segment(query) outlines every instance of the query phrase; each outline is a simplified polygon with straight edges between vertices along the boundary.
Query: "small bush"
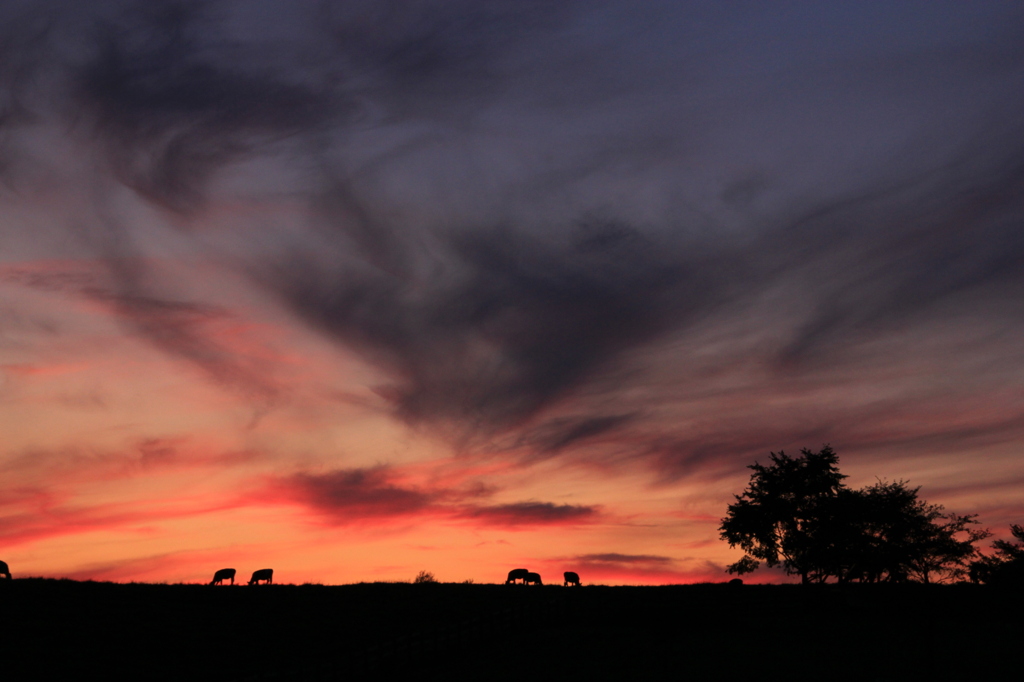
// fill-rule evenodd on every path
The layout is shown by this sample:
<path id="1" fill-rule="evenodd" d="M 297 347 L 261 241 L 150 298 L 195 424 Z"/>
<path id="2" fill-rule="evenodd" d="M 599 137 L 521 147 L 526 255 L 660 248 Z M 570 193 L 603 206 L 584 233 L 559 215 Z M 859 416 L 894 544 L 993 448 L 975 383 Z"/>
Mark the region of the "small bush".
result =
<path id="1" fill-rule="evenodd" d="M 413 582 L 415 584 L 436 583 L 438 582 L 433 574 L 427 571 L 423 570 L 418 573 Z"/>

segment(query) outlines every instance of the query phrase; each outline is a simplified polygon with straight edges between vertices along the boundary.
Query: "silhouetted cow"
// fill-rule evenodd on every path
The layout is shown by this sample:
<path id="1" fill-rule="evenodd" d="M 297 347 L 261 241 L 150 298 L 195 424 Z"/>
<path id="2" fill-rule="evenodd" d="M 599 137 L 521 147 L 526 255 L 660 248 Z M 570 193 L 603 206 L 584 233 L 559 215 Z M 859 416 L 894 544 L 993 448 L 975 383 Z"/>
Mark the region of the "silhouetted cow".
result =
<path id="1" fill-rule="evenodd" d="M 8 565 L 4 562 L 0 560 L 0 575 L 7 579 L 12 579 L 12 577 Z"/>
<path id="2" fill-rule="evenodd" d="M 538 573 L 532 572 L 528 572 L 523 580 L 525 584 L 531 584 L 543 585 L 541 577 Z"/>
<path id="3" fill-rule="evenodd" d="M 229 580 L 233 586 L 236 573 L 236 569 L 232 568 L 225 568 L 216 571 L 212 581 L 211 581 L 210 585 L 221 584 L 225 580 Z"/>
<path id="4" fill-rule="evenodd" d="M 518 580 L 522 580 L 524 585 L 527 581 L 527 578 L 530 573 L 527 568 L 518 568 L 510 571 L 505 584 L 513 584 Z"/>
<path id="5" fill-rule="evenodd" d="M 571 585 L 580 586 L 580 580 L 578 574 L 574 572 L 568 571 L 564 573 L 564 585 L 567 586 Z"/>
<path id="6" fill-rule="evenodd" d="M 250 585 L 259 584 L 261 580 L 266 584 L 272 584 L 273 569 L 266 568 L 268 569 L 261 569 L 254 572 L 248 584 Z"/>

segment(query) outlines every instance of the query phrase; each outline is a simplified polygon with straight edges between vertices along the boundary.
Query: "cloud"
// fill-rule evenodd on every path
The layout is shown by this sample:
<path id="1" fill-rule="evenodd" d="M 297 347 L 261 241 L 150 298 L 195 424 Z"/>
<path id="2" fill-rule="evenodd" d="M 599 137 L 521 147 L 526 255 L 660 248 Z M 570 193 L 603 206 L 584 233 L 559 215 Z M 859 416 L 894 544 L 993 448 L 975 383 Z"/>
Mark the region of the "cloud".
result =
<path id="1" fill-rule="evenodd" d="M 637 419 L 638 414 L 627 414 L 623 415 L 599 415 L 583 417 L 560 417 L 551 419 L 523 432 L 513 447 L 527 447 L 544 454 L 556 453 L 566 448 L 610 434 L 614 437 L 624 426 Z"/>
<path id="2" fill-rule="evenodd" d="M 457 99 L 462 105 L 466 99 L 486 101 L 501 93 L 509 76 L 509 56 L 528 48 L 531 38 L 562 26 L 577 12 L 576 0 L 555 4 L 542 0 L 474 2 L 470 0 L 456 0 L 442 3 L 419 0 L 403 0 L 387 3 L 361 0 L 342 4 L 325 4 L 318 17 L 330 39 L 331 49 L 343 68 L 351 74 L 366 94 L 384 103 L 390 117 L 448 117 L 454 109 L 443 104 Z"/>
<path id="3" fill-rule="evenodd" d="M 673 563 L 672 557 L 656 555 L 636 555 L 616 553 L 601 553 L 593 554 L 579 555 L 571 558 L 572 561 L 588 564 L 602 564 L 629 565 L 640 564 L 649 566 L 652 565 L 667 565 Z"/>
<path id="4" fill-rule="evenodd" d="M 457 516 L 464 518 L 482 522 L 486 525 L 510 527 L 527 526 L 536 526 L 590 523 L 596 522 L 600 517 L 600 511 L 595 506 L 546 503 L 542 502 L 523 502 L 510 504 L 468 507 Z"/>
<path id="5" fill-rule="evenodd" d="M 271 482 L 266 491 L 271 498 L 299 502 L 327 515 L 333 520 L 339 522 L 363 520 L 369 518 L 411 516 L 429 509 L 438 495 L 395 484 L 392 473 L 385 467 L 339 470 L 323 474 L 300 473 Z"/>
<path id="6" fill-rule="evenodd" d="M 394 403 L 398 414 L 413 423 L 446 423 L 491 434 L 522 423 L 581 384 L 627 350 L 692 319 L 708 308 L 722 284 L 712 259 L 697 253 L 683 259 L 630 228 L 618 224 L 592 223 L 579 227 L 566 243 L 552 243 L 501 230 L 480 230 L 452 237 L 452 261 L 426 279 L 371 275 L 365 278 L 347 271 L 321 271 L 294 263 L 280 269 L 278 284 L 296 310 L 318 328 L 361 351 L 397 380 L 383 391 Z M 578 425 L 579 433 L 562 435 L 572 441 L 625 419 L 607 418 Z"/>
<path id="7" fill-rule="evenodd" d="M 231 468 L 256 461 L 263 457 L 263 453 L 255 450 L 222 448 L 218 442 L 206 442 L 200 437 L 149 437 L 130 441 L 121 449 L 91 447 L 87 445 L 73 446 L 57 449 L 30 449 L 17 453 L 10 453 L 0 464 L 0 473 L 10 476 L 31 490 L 67 491 L 84 482 L 109 481 L 156 476 L 176 471 L 204 471 Z M 48 504 L 55 503 L 44 496 L 39 498 Z M 4 503 L 0 496 L 0 506 Z"/>
<path id="8" fill-rule="evenodd" d="M 282 387 L 267 370 L 266 355 L 271 354 L 267 348 L 260 358 L 225 343 L 230 335 L 222 333 L 226 329 L 236 329 L 244 322 L 238 314 L 222 306 L 196 301 L 167 297 L 152 293 L 146 281 L 146 270 L 151 275 L 159 269 L 155 263 L 108 262 L 109 270 L 98 263 L 47 261 L 15 264 L 0 268 L 0 281 L 56 295 L 78 297 L 99 305 L 122 322 L 126 330 L 173 357 L 186 361 L 201 370 L 211 380 L 265 402 L 271 402 L 280 395 Z"/>
<path id="9" fill-rule="evenodd" d="M 441 432 L 466 451 L 511 443 L 508 453 L 613 461 L 642 459 L 667 478 L 689 474 L 709 462 L 790 444 L 872 439 L 865 424 L 880 413 L 857 398 L 892 353 L 879 339 L 912 348 L 964 379 L 961 396 L 986 394 L 1002 369 L 1011 377 L 1020 360 L 1008 339 L 1018 336 L 1024 265 L 1024 163 L 1022 14 L 1009 3 L 932 3 L 913 20 L 884 2 L 839 9 L 799 2 L 781 14 L 750 3 L 741 14 L 714 4 L 656 3 L 640 14 L 630 3 L 403 2 L 267 3 L 259 13 L 227 3 L 97 3 L 8 9 L 0 80 L 5 160 L 21 154 L 15 133 L 33 125 L 59 129 L 58 138 L 96 155 L 96 222 L 106 232 L 109 305 L 141 339 L 266 402 L 281 389 L 209 331 L 232 312 L 182 295 L 173 284 L 158 286 L 134 251 L 144 230 L 117 212 L 124 187 L 191 245 L 248 276 L 306 325 L 375 365 L 387 377 L 377 389 L 406 424 Z M 652 373 L 699 385 L 727 376 L 733 396 L 761 391 L 807 409 L 803 419 L 751 418 L 753 402 L 716 396 L 714 420 L 671 420 L 662 406 L 681 403 L 678 388 L 653 387 Z M 259 215 L 233 243 L 202 219 L 211 202 L 284 196 L 298 209 L 279 225 Z M 431 492 L 381 486 L 379 509 L 435 504 Z M 969 325 L 987 337 L 939 348 L 929 342 Z M 831 380 L 850 389 L 823 406 L 816 393 Z M 914 418 L 913 390 L 886 399 Z M 746 339 L 741 353 L 718 353 L 733 331 Z M 983 354 L 992 370 L 980 377 L 970 360 Z M 687 352 L 654 358 L 653 352 L 673 343 Z"/>
<path id="10" fill-rule="evenodd" d="M 492 505 L 473 502 L 494 492 L 471 486 L 467 489 L 421 486 L 403 480 L 402 471 L 390 467 L 379 466 L 370 468 L 341 469 L 324 473 L 303 473 L 268 479 L 259 492 L 252 494 L 253 504 L 275 503 L 298 504 L 310 509 L 321 519 L 332 524 L 362 523 L 395 519 L 451 519 L 489 527 L 533 527 L 549 525 L 591 523 L 601 517 L 597 507 L 533 501 Z"/>
<path id="11" fill-rule="evenodd" d="M 0 516 L 0 537 L 6 546 L 16 546 L 55 537 L 110 531 L 149 534 L 162 522 L 223 512 L 240 506 L 236 500 L 230 499 L 196 501 L 192 499 L 178 500 L 168 499 L 124 502 L 89 505 L 74 505 L 69 495 L 55 496 L 45 492 L 29 498 L 19 499 L 5 506 L 16 507 Z"/>
<path id="12" fill-rule="evenodd" d="M 1002 298 L 1022 289 L 1021 265 L 1024 261 L 1024 242 L 1012 227 L 1024 216 L 1024 165 L 1013 159 L 1024 149 L 1024 128 L 1001 130 L 1001 141 L 987 140 L 987 144 L 1005 144 L 1008 152 L 985 149 L 984 162 L 976 156 L 946 160 L 944 167 L 923 169 L 896 188 L 861 196 L 853 196 L 811 209 L 791 225 L 768 236 L 764 246 L 789 263 L 784 271 L 808 280 L 830 274 L 813 282 L 814 302 L 807 317 L 799 323 L 789 344 L 779 353 L 781 362 L 794 362 L 884 333 L 891 333 L 896 325 L 920 324 L 932 317 L 964 314 L 983 301 L 995 319 L 1012 312 L 1016 305 Z"/>
<path id="13" fill-rule="evenodd" d="M 231 44 L 220 35 L 212 3 L 170 2 L 157 5 L 136 4 L 128 11 L 85 28 L 94 41 L 75 77 L 76 98 L 91 128 L 107 142 L 108 155 L 117 178 L 149 200 L 175 211 L 186 212 L 199 208 L 212 173 L 227 164 L 289 137 L 311 134 L 354 107 L 324 85 L 278 71 L 266 55 Z"/>

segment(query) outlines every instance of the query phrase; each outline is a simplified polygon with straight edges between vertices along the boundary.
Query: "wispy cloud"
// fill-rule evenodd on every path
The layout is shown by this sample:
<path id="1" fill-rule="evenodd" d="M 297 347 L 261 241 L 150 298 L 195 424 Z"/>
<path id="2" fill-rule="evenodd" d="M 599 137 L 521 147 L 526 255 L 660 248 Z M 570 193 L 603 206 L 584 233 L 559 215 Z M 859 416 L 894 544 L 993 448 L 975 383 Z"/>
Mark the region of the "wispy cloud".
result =
<path id="1" fill-rule="evenodd" d="M 201 438 L 180 437 L 143 437 L 119 449 L 82 446 L 53 449 L 32 449 L 19 453 L 11 453 L 0 464 L 0 473 L 19 481 L 22 485 L 61 490 L 91 481 L 112 481 L 151 476 L 179 471 L 212 471 L 231 468 L 258 461 L 266 455 L 256 450 L 223 448 L 219 443 L 204 442 Z"/>
<path id="2" fill-rule="evenodd" d="M 786 20 L 749 9 L 784 39 L 767 41 L 761 33 L 736 41 L 737 16 L 718 8 L 657 5 L 652 23 L 612 1 L 597 9 L 576 3 L 434 3 L 409 0 L 395 3 L 346 3 L 345 7 L 268 5 L 267 15 L 244 22 L 227 3 L 112 4 L 77 10 L 45 23 L 26 8 L 9 15 L 10 109 L 71 120 L 70 135 L 94 148 L 113 178 L 144 202 L 177 213 L 176 230 L 198 230 L 197 214 L 215 197 L 218 176 L 261 159 L 302 207 L 295 229 L 253 227 L 257 242 L 217 253 L 266 288 L 313 329 L 361 354 L 389 378 L 378 390 L 407 423 L 436 429 L 471 447 L 508 434 L 542 455 L 566 451 L 632 423 L 663 430 L 620 385 L 615 409 L 561 418 L 552 414 L 659 342 L 696 335 L 705 323 L 753 316 L 771 329 L 756 351 L 764 366 L 788 378 L 842 363 L 877 337 L 923 328 L 936 317 L 978 316 L 991 328 L 1014 324 L 1024 246 L 1014 227 L 1023 213 L 1021 95 L 1008 87 L 1024 69 L 1024 53 L 1011 28 L 1021 16 L 998 3 L 975 8 L 971 32 L 948 8 L 929 12 L 929 30 L 896 43 L 863 16 L 896 21 L 891 9 L 874 6 L 855 12 L 815 8 Z M 130 328 L 154 345 L 203 368 L 211 378 L 273 400 L 276 386 L 216 342 L 208 328 L 229 312 L 159 290 L 133 258 L 133 226 L 102 200 L 94 222 L 107 225 L 111 305 Z M 693 59 L 692 30 L 708 25 L 712 59 Z M 767 290 L 785 297 L 777 315 L 763 307 Z M 777 146 L 787 142 L 804 153 L 792 163 Z M 488 158 L 486 171 L 465 167 L 469 157 Z M 33 117 L 12 115 L 5 124 L 14 130 Z M 951 96 L 978 106 L 942 106 Z M 658 59 L 638 48 L 639 34 L 652 48 Z M 434 174 L 449 187 L 439 200 Z M 463 149 L 466 159 L 435 149 Z"/>
<path id="3" fill-rule="evenodd" d="M 0 281 L 66 297 L 78 298 L 97 306 L 123 323 L 125 329 L 175 358 L 181 359 L 197 367 L 209 378 L 218 383 L 247 394 L 257 401 L 270 402 L 280 394 L 281 388 L 267 369 L 266 359 L 275 355 L 269 348 L 259 348 L 261 353 L 233 344 L 233 332 L 246 323 L 238 314 L 219 305 L 158 295 L 150 292 L 141 282 L 143 271 L 156 271 L 157 263 L 120 263 L 114 266 L 97 262 L 44 262 L 15 264 L 0 267 Z M 110 267 L 118 274 L 111 276 Z"/>
<path id="4" fill-rule="evenodd" d="M 130 501 L 94 505 L 76 504 L 69 499 L 54 499 L 51 495 L 42 494 L 29 499 L 17 500 L 17 506 L 25 510 L 5 512 L 0 519 L 0 537 L 6 546 L 12 547 L 51 538 L 101 532 L 118 531 L 123 533 L 149 535 L 159 523 L 178 519 L 202 516 L 237 508 L 239 504 L 234 500 L 164 500 Z"/>
<path id="5" fill-rule="evenodd" d="M 304 416 L 303 436 L 280 437 L 278 469 L 253 483 L 251 471 L 235 480 L 237 504 L 291 505 L 324 525 L 429 520 L 475 528 L 554 528 L 605 522 L 615 514 L 611 503 L 581 495 L 541 499 L 503 483 L 541 467 L 633 474 L 661 487 L 723 482 L 769 451 L 832 443 L 844 457 L 887 467 L 878 476 L 902 476 L 901 464 L 939 454 L 967 470 L 982 461 L 1006 481 L 1020 478 L 1012 446 L 1024 436 L 1021 405 L 1024 183 L 1024 16 L 1018 3 L 1003 1 L 827 4 L 801 1 L 778 7 L 651 1 L 640 11 L 626 1 L 413 0 L 250 4 L 227 1 L 46 0 L 0 6 L 0 282 L 13 299 L 74 301 L 241 401 L 264 411 L 294 398 L 282 354 L 261 340 L 255 317 L 274 319 L 360 367 L 313 397 L 354 395 L 391 419 L 387 429 L 456 454 L 448 475 L 416 475 L 355 438 L 338 449 L 336 414 L 319 403 Z M 65 451 L 0 453 L 26 491 L 61 486 L 60 466 L 99 477 L 220 466 L 169 435 L 150 441 L 144 426 L 123 451 L 83 446 Z M 0 362 L 13 390 L 68 361 L 33 356 L 17 304 L 4 302 L 0 314 Z M 612 554 L 578 556 L 596 570 L 686 571 L 688 566 Z M 120 509 L 68 515 L 119 524 Z M 323 471 L 304 468 L 306 454 L 322 445 Z M 37 335 L 75 335 L 50 323 Z M 494 464 L 484 483 L 467 471 Z M 16 524 L 37 527 L 20 507 Z"/>

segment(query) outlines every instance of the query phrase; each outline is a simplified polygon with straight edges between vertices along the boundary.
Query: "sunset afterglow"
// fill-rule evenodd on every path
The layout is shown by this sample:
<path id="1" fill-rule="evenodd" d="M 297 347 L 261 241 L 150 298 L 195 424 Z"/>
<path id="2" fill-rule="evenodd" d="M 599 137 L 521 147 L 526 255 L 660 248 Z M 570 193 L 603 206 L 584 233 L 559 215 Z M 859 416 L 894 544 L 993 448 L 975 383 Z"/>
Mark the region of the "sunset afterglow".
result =
<path id="1" fill-rule="evenodd" d="M 0 556 L 18 577 L 38 576 L 130 582 L 207 582 L 224 565 L 245 573 L 269 565 L 284 584 L 408 581 L 425 569 L 444 582 L 499 582 L 518 565 L 556 579 L 569 569 L 589 584 L 665 584 L 728 580 L 724 568 L 743 554 L 718 538 L 724 512 L 769 452 L 832 445 L 851 486 L 905 479 L 930 502 L 973 515 L 999 539 L 1024 520 L 1024 165 L 1024 5 L 1018 2 L 787 3 L 506 1 L 171 2 L 4 2 L 0 17 Z M 749 582 L 792 581 L 781 572 L 761 569 Z"/>

